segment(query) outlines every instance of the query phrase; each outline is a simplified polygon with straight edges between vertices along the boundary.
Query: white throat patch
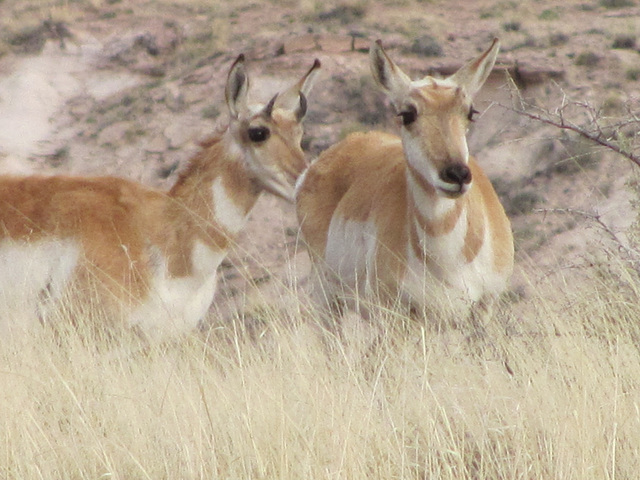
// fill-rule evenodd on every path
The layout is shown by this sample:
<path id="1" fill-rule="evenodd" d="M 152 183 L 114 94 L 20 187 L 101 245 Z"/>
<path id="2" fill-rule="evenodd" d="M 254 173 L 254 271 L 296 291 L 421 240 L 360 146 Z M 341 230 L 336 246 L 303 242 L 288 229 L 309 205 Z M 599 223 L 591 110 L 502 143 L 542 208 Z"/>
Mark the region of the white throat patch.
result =
<path id="1" fill-rule="evenodd" d="M 246 214 L 233 200 L 233 194 L 225 189 L 222 178 L 218 177 L 214 181 L 211 188 L 213 197 L 214 207 L 214 218 L 227 232 L 234 235 L 240 232 L 246 222 Z"/>

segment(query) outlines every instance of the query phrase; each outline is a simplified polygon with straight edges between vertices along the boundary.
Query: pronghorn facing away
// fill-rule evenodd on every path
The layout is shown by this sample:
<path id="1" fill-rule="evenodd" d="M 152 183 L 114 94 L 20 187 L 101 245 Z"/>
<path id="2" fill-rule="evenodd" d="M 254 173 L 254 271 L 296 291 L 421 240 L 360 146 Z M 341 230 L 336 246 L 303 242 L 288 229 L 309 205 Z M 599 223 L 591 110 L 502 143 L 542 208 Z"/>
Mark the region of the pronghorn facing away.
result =
<path id="1" fill-rule="evenodd" d="M 300 178 L 296 191 L 297 215 L 319 279 L 320 294 L 328 308 L 334 308 L 355 294 L 389 303 L 398 301 L 420 312 L 454 315 L 454 319 L 469 314 L 474 302 L 485 307 L 505 288 L 513 268 L 513 242 L 510 224 L 490 182 L 477 163 L 469 154 L 465 134 L 474 114 L 472 100 L 492 70 L 500 46 L 496 38 L 488 50 L 446 79 L 426 78 L 414 82 L 389 58 L 378 40 L 370 49 L 371 69 L 376 82 L 388 96 L 401 122 L 401 138 L 382 132 L 355 133 L 325 151 Z"/>
<path id="2" fill-rule="evenodd" d="M 230 117 L 228 127 L 203 143 L 201 151 L 194 156 L 169 192 L 162 192 L 121 178 L 105 177 L 86 178 L 64 176 L 0 177 L 0 327 L 25 327 L 16 323 L 50 320 L 62 307 L 85 313 L 87 305 L 100 310 L 109 321 L 141 333 L 147 339 L 188 331 L 195 327 L 212 302 L 216 285 L 216 270 L 263 190 L 292 201 L 294 181 L 307 165 L 300 144 L 303 131 L 301 123 L 307 108 L 306 97 L 320 62 L 316 60 L 311 68 L 297 83 L 265 105 L 247 105 L 249 83 L 242 54 L 230 69 L 225 91 Z"/>

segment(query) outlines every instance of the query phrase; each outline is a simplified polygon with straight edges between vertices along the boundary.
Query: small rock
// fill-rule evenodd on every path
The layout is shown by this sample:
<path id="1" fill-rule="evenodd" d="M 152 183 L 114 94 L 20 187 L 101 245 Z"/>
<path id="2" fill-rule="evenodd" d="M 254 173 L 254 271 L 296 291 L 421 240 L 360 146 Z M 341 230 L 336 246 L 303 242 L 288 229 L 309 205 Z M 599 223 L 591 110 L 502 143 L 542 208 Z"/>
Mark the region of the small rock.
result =
<path id="1" fill-rule="evenodd" d="M 167 126 L 164 131 L 164 135 L 168 141 L 169 147 L 172 148 L 179 148 L 192 140 L 195 128 L 191 125 L 185 124 L 184 122 L 176 121 Z"/>
<path id="2" fill-rule="evenodd" d="M 144 148 L 145 151 L 151 153 L 161 153 L 167 150 L 168 146 L 168 142 L 166 138 L 162 135 L 156 135 L 149 139 Z"/>
<path id="3" fill-rule="evenodd" d="M 134 71 L 144 75 L 156 78 L 160 78 L 165 76 L 166 70 L 164 66 L 151 62 L 147 62 L 141 61 L 138 65 L 133 68 Z"/>
<path id="4" fill-rule="evenodd" d="M 131 122 L 126 121 L 122 121 L 111 124 L 102 129 L 98 135 L 97 141 L 98 145 L 118 145 L 125 142 L 126 133 L 131 127 Z"/>
<path id="5" fill-rule="evenodd" d="M 185 105 L 184 97 L 181 90 L 179 86 L 176 82 L 170 82 L 165 84 L 165 90 L 166 94 L 164 98 L 165 102 L 167 106 L 170 110 L 175 112 L 184 109 Z"/>
<path id="6" fill-rule="evenodd" d="M 214 66 L 209 65 L 205 65 L 190 73 L 182 81 L 187 84 L 205 84 L 211 80 L 216 75 L 217 71 Z"/>

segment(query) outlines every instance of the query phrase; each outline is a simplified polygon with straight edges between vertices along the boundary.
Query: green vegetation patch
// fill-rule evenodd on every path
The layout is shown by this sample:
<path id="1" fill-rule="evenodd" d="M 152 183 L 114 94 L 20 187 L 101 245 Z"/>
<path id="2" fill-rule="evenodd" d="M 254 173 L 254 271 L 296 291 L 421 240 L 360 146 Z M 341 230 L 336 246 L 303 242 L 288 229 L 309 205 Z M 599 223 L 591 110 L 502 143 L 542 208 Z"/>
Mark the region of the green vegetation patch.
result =
<path id="1" fill-rule="evenodd" d="M 631 0 L 600 0 L 600 5 L 606 8 L 619 8 L 631 6 L 635 5 L 635 2 Z"/>

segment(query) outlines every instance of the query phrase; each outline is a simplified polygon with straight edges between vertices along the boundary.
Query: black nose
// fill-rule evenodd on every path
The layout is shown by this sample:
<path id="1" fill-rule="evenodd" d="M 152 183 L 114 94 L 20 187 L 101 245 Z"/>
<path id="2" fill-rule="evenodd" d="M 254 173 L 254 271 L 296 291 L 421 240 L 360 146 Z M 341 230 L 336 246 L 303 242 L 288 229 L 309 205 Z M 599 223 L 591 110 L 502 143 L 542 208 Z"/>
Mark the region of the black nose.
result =
<path id="1" fill-rule="evenodd" d="M 471 172 L 468 166 L 463 164 L 455 164 L 446 167 L 441 171 L 440 176 L 443 181 L 449 183 L 461 185 L 470 183 L 472 178 Z"/>

